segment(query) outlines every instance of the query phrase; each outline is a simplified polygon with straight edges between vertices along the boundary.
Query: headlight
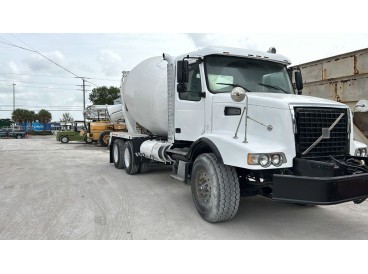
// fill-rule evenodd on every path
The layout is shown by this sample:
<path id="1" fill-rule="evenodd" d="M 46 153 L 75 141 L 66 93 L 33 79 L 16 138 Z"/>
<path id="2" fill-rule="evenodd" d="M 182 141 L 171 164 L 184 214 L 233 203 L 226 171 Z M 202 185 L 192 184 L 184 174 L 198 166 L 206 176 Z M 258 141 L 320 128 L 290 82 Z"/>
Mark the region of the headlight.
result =
<path id="1" fill-rule="evenodd" d="M 259 164 L 263 167 L 268 167 L 271 163 L 269 155 L 265 154 L 261 154 L 259 157 L 259 161 L 258 159 Z"/>
<path id="2" fill-rule="evenodd" d="M 250 153 L 247 158 L 248 165 L 260 165 L 265 168 L 270 166 L 271 164 L 277 167 L 281 166 L 282 164 L 287 162 L 286 158 L 284 154 L 285 153 L 254 153 L 256 154 Z"/>
<path id="3" fill-rule="evenodd" d="M 358 148 L 360 149 L 356 149 L 355 154 L 355 156 L 360 157 L 366 157 L 368 152 L 367 149 L 368 148 Z"/>
<path id="4" fill-rule="evenodd" d="M 278 165 L 279 167 L 282 163 L 282 160 L 279 154 L 274 154 L 271 159 L 272 164 L 277 167 Z"/>

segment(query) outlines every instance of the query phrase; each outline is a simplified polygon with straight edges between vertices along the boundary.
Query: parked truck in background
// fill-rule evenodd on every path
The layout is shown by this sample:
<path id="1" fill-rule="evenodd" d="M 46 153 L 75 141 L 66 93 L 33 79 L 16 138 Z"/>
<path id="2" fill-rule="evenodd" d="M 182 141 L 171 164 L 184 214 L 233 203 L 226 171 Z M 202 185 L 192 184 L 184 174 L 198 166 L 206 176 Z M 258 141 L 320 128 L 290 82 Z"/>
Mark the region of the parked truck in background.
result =
<path id="1" fill-rule="evenodd" d="M 56 136 L 56 140 L 62 143 L 67 143 L 70 141 L 83 141 L 89 144 L 95 142 L 99 142 L 101 146 L 108 146 L 111 131 L 123 131 L 126 129 L 124 121 L 124 117 L 122 115 L 121 105 L 93 105 L 87 107 L 84 111 L 85 120 L 81 121 L 77 121 L 73 122 L 73 128 L 67 130 L 59 131 Z"/>
<path id="2" fill-rule="evenodd" d="M 25 131 L 18 129 L 12 128 L 8 127 L 10 128 L 1 128 L 0 131 L 0 137 L 3 138 L 9 137 L 12 138 L 20 139 L 25 138 L 27 133 Z"/>
<path id="3" fill-rule="evenodd" d="M 75 121 L 71 122 L 70 127 L 70 129 L 68 125 L 68 129 L 59 131 L 56 134 L 56 140 L 61 142 L 62 143 L 68 143 L 71 141 L 84 142 L 88 143 L 92 143 L 92 140 L 88 139 L 87 138 L 85 128 L 85 122 L 86 121 L 82 120 L 80 121 Z"/>
<path id="4" fill-rule="evenodd" d="M 352 113 L 347 105 L 330 100 L 295 94 L 287 69 L 291 62 L 272 48 L 267 52 L 223 47 L 209 47 L 175 57 L 164 53 L 162 57 L 153 57 L 142 62 L 129 72 L 124 72 L 121 85 L 122 108 L 128 132 L 110 132 L 110 161 L 116 168 L 123 169 L 130 175 L 147 172 L 151 164 L 162 163 L 173 167 L 172 177 L 190 184 L 195 207 L 202 218 L 209 222 L 226 221 L 234 217 L 238 209 L 241 196 L 263 195 L 275 200 L 299 204 L 326 205 L 353 201 L 358 204 L 368 198 L 368 162 L 366 145 L 353 139 Z M 295 74 L 297 88 L 300 92 L 304 86 L 299 69 Z"/>

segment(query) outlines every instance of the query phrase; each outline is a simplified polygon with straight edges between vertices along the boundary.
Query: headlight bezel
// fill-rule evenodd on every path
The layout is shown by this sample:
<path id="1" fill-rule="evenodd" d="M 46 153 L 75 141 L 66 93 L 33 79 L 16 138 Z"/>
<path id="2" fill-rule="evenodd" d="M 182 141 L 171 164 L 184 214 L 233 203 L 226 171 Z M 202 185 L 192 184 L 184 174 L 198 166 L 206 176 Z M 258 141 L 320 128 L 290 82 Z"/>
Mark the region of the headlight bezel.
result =
<path id="1" fill-rule="evenodd" d="M 274 152 L 272 153 L 248 153 L 247 160 L 248 165 L 258 165 L 264 168 L 270 167 L 271 165 L 275 167 L 280 167 L 282 164 L 287 163 L 286 157 L 284 153 L 280 152 Z M 266 164 L 261 164 L 261 157 L 265 157 L 264 156 L 268 157 L 268 160 Z M 278 156 L 279 157 L 279 161 L 278 163 L 273 159 Z"/>
<path id="2" fill-rule="evenodd" d="M 366 147 L 364 148 L 357 148 L 355 152 L 355 156 L 360 157 L 367 157 L 368 151 Z"/>

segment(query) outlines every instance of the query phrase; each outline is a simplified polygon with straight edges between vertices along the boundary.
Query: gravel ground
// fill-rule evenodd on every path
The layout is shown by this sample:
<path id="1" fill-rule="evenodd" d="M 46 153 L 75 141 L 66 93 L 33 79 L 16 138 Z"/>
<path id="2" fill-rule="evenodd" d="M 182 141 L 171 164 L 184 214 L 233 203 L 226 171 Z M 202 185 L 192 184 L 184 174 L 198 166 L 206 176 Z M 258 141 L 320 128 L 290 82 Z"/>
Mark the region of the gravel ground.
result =
<path id="1" fill-rule="evenodd" d="M 186 239 L 368 239 L 368 201 L 358 205 L 351 203 L 329 206 L 301 207 L 295 205 L 273 201 L 262 197 L 242 198 L 238 213 L 233 220 L 225 223 L 211 224 L 201 219 L 194 206 L 189 186 L 170 178 L 170 169 L 157 169 L 149 173 L 132 176 L 127 175 L 124 170 L 115 169 L 109 162 L 109 154 L 106 148 L 80 143 L 63 144 L 50 137 L 32 137 L 28 139 L 0 139 L 0 239 Z"/>

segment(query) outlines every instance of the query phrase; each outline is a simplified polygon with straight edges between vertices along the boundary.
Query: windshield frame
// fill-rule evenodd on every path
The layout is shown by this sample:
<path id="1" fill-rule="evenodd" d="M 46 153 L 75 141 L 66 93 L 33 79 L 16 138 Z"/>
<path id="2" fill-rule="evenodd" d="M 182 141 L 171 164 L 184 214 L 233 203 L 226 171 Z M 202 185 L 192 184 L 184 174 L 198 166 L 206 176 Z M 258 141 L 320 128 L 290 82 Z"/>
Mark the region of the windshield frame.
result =
<path id="1" fill-rule="evenodd" d="M 290 93 L 288 92 L 282 92 L 282 94 L 286 94 L 291 95 L 295 94 L 295 91 L 291 80 L 289 74 L 287 70 L 287 66 L 283 63 L 269 60 L 262 60 L 255 58 L 226 55 L 216 54 L 212 54 L 204 57 L 203 65 L 204 71 L 205 80 L 207 89 L 210 93 L 215 94 L 230 93 L 230 91 L 217 91 L 211 90 L 209 80 L 207 68 L 208 61 L 208 57 L 219 57 L 228 58 L 230 57 L 236 59 L 241 59 L 254 61 L 262 63 L 270 63 L 279 65 L 283 67 L 283 70 L 286 76 L 287 81 L 290 87 Z M 266 92 L 275 94 L 281 92 Z M 255 93 L 260 93 L 259 91 L 255 91 Z M 242 84 L 240 83 L 233 83 L 236 84 Z M 249 88 L 246 85 L 245 88 Z"/>

